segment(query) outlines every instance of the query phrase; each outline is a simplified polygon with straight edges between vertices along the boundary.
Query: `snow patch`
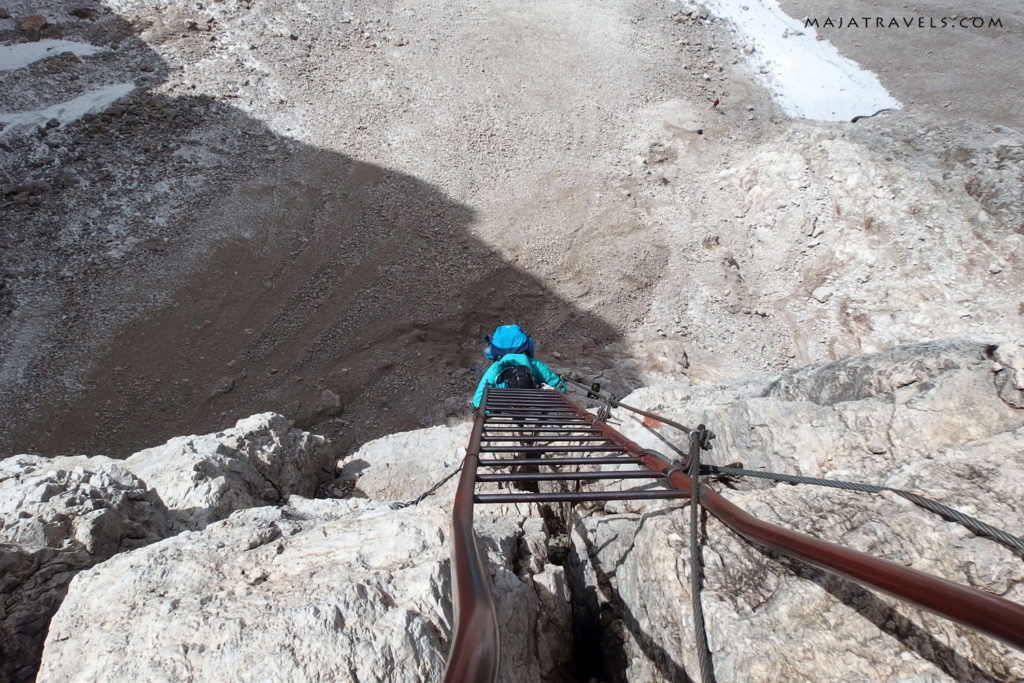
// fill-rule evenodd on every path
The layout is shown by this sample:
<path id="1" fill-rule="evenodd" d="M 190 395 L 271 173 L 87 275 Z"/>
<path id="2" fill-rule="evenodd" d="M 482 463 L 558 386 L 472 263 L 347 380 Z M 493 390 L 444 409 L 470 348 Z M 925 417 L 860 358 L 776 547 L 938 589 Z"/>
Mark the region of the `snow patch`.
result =
<path id="1" fill-rule="evenodd" d="M 880 110 L 902 106 L 884 88 L 873 73 L 863 69 L 856 63 L 842 56 L 829 41 L 819 40 L 815 30 L 786 15 L 775 0 L 706 0 L 706 4 L 715 14 L 732 22 L 745 41 L 755 48 L 749 58 L 778 104 L 790 117 L 827 121 L 849 121 L 856 116 L 872 115 Z"/>
<path id="2" fill-rule="evenodd" d="M 0 132 L 0 137 L 18 127 L 37 125 L 45 125 L 50 119 L 57 119 L 62 126 L 77 120 L 87 113 L 101 111 L 117 100 L 132 92 L 136 87 L 131 83 L 116 83 L 86 93 L 71 100 L 53 105 L 44 109 L 17 113 L 0 113 L 0 122 L 4 127 Z"/>
<path id="3" fill-rule="evenodd" d="M 48 39 L 34 42 L 0 46 L 0 71 L 7 71 L 19 69 L 41 60 L 67 52 L 71 52 L 80 57 L 85 57 L 106 51 L 106 48 L 73 41 L 52 39 Z"/>

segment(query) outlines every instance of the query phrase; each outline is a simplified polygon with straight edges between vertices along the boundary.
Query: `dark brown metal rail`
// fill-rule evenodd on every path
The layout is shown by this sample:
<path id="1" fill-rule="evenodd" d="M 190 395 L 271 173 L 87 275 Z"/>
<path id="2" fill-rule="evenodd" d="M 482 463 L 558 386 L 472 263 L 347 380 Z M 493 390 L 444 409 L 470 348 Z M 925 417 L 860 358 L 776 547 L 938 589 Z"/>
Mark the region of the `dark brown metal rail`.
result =
<path id="1" fill-rule="evenodd" d="M 499 646 L 497 619 L 490 590 L 490 578 L 485 561 L 481 558 L 473 529 L 473 502 L 479 447 L 483 430 L 488 389 L 486 389 L 474 422 L 453 507 L 451 551 L 451 567 L 454 602 L 455 628 L 444 680 L 450 683 L 463 682 L 490 683 L 496 680 L 499 660 Z"/>
<path id="2" fill-rule="evenodd" d="M 682 465 L 668 461 L 658 453 L 642 448 L 561 394 L 552 390 L 488 389 L 485 393 L 474 423 L 453 510 L 452 567 L 455 598 L 455 632 L 444 681 L 493 682 L 497 674 L 499 645 L 487 565 L 480 556 L 472 529 L 473 503 L 528 502 L 567 502 L 690 497 L 693 484 Z M 1024 650 L 1024 606 L 984 592 L 759 520 L 733 504 L 705 485 L 700 486 L 700 505 L 748 541 L 882 591 Z M 476 493 L 476 482 L 508 482 L 535 486 L 540 481 L 648 478 L 654 476 L 670 487 L 619 491 Z M 556 471 L 563 465 L 637 464 L 637 470 L 604 470 L 582 473 Z M 541 465 L 557 470 L 550 474 L 535 471 L 477 475 L 478 467 L 527 467 L 535 470 Z M 480 460 L 481 451 L 510 457 Z M 496 432 L 514 433 L 515 437 L 483 437 Z M 520 445 L 486 446 L 516 440 Z M 537 431 L 550 434 L 540 439 Z M 601 453 L 589 458 L 582 453 Z"/>

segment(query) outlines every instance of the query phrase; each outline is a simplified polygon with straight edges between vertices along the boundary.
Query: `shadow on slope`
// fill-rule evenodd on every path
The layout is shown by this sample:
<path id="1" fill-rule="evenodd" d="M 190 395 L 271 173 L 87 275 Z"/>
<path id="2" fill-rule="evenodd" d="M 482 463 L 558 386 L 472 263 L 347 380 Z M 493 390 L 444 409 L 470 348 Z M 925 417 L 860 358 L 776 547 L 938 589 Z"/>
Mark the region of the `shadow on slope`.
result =
<path id="1" fill-rule="evenodd" d="M 446 415 L 468 414 L 466 402 L 484 366 L 481 335 L 500 322 L 519 321 L 537 337 L 541 355 L 555 348 L 550 340 L 594 345 L 615 341 L 618 332 L 599 318 L 582 312 L 471 235 L 474 210 L 415 177 L 281 137 L 236 108 L 207 96 L 166 96 L 153 91 L 168 78 L 169 67 L 137 34 L 141 29 L 108 12 L 77 21 L 55 9 L 48 35 L 106 46 L 109 52 L 65 64 L 49 59 L 3 77 L 5 86 L 33 88 L 49 73 L 50 100 L 96 83 L 131 79 L 139 89 L 104 112 L 58 128 L 9 132 L 1 170 L 15 190 L 41 181 L 36 190 L 8 192 L 2 207 L 15 227 L 2 256 L 13 276 L 3 294 L 0 340 L 6 346 L 0 408 L 15 425 L 0 441 L 2 451 L 43 453 L 100 452 L 120 457 L 178 434 L 211 432 L 253 412 L 278 411 L 306 428 L 329 436 L 341 451 L 387 433 L 442 422 Z"/>

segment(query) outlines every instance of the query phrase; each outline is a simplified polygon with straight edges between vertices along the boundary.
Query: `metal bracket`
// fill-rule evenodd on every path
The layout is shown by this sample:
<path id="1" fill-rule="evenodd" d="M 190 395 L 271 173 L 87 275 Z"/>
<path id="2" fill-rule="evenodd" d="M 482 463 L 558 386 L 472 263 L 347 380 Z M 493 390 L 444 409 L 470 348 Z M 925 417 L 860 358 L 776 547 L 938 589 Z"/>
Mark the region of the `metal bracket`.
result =
<path id="1" fill-rule="evenodd" d="M 676 462 L 662 472 L 663 476 L 667 479 L 669 479 L 673 473 L 679 472 L 686 474 L 689 468 L 687 462 Z"/>
<path id="2" fill-rule="evenodd" d="M 704 429 L 702 430 L 693 430 L 688 434 L 691 442 L 699 440 L 701 449 L 709 451 L 713 449 L 713 444 L 711 443 L 716 437 L 715 433 L 709 430 Z"/>

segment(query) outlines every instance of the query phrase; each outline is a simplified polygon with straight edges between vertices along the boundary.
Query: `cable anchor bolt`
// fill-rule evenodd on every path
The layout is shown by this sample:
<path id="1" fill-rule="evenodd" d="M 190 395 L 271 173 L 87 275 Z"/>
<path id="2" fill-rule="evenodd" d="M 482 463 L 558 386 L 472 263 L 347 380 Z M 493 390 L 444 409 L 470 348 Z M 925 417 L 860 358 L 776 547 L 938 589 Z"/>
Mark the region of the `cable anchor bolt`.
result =
<path id="1" fill-rule="evenodd" d="M 691 443 L 699 441 L 700 447 L 703 450 L 713 450 L 713 444 L 711 443 L 717 436 L 711 431 L 703 428 L 703 424 L 701 429 L 696 429 L 689 432 L 689 439 Z"/>

